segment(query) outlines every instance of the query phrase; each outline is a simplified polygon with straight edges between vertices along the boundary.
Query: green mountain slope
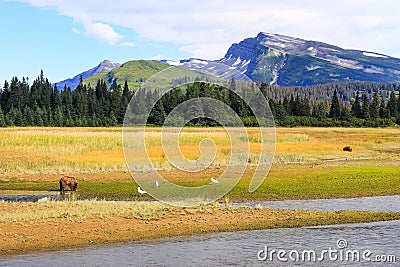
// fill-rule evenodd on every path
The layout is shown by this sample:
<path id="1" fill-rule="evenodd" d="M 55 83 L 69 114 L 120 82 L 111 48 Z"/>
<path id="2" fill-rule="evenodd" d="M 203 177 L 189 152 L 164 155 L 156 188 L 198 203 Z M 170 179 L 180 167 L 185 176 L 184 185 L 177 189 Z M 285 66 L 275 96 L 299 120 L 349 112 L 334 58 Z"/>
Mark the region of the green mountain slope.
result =
<path id="1" fill-rule="evenodd" d="M 99 79 L 103 79 L 107 84 L 110 89 L 117 84 L 124 85 L 125 81 L 128 81 L 128 85 L 131 90 L 135 90 L 139 88 L 141 84 L 152 76 L 160 71 L 169 67 L 171 67 L 163 63 L 157 61 L 147 60 L 135 60 L 124 63 L 120 68 L 116 68 L 107 73 L 99 73 L 87 78 L 82 82 L 87 85 L 89 84 L 93 87 L 95 87 Z"/>

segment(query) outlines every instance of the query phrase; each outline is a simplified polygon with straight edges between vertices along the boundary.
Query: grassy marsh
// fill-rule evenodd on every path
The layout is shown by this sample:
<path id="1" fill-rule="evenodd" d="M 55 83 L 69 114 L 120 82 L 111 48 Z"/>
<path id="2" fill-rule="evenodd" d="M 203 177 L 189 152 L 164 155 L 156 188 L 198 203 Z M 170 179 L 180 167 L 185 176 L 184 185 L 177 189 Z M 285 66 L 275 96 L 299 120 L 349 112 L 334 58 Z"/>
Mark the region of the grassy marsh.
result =
<path id="1" fill-rule="evenodd" d="M 400 194 L 400 129 L 317 128 L 276 128 L 276 152 L 273 166 L 267 178 L 259 189 L 253 193 L 249 193 L 247 189 L 254 165 L 250 164 L 241 181 L 228 195 L 233 200 L 263 200 L 286 199 L 323 198 Z M 113 200 L 146 200 L 150 197 L 139 196 L 135 190 L 136 186 L 127 169 L 122 150 L 122 128 L 0 128 L 0 192 L 4 193 L 10 190 L 46 191 L 58 189 L 58 180 L 61 174 L 75 175 L 79 178 L 79 197 L 88 199 L 95 198 Z M 210 176 L 217 177 L 224 170 L 230 145 L 225 132 L 222 128 L 187 128 L 180 136 L 180 148 L 184 156 L 190 159 L 197 159 L 200 155 L 198 144 L 203 138 L 211 138 L 217 145 L 217 155 L 214 166 L 205 172 L 189 174 L 170 170 L 159 163 L 166 160 L 160 141 L 160 128 L 150 128 L 146 134 L 146 139 L 149 143 L 149 155 L 168 179 L 177 183 L 194 186 L 209 181 Z M 256 152 L 260 144 L 260 140 L 257 129 L 248 129 L 251 150 Z M 342 151 L 343 145 L 351 145 L 354 149 L 352 153 Z"/>

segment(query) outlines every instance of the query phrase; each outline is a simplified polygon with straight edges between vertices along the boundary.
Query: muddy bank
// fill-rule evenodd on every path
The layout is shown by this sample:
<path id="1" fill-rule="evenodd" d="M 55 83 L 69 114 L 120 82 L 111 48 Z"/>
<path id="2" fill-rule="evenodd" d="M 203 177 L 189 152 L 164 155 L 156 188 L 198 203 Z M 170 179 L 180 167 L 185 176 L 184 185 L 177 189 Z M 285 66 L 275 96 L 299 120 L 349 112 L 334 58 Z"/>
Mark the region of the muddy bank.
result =
<path id="1" fill-rule="evenodd" d="M 197 209 L 174 208 L 162 211 L 158 216 L 148 215 L 138 216 L 116 215 L 100 215 L 90 217 L 74 216 L 64 216 L 41 219 L 27 219 L 11 221 L 4 221 L 0 223 L 0 255 L 15 254 L 36 251 L 47 251 L 100 244 L 161 239 L 182 236 L 204 235 L 208 233 L 275 228 L 286 228 L 306 226 L 379 221 L 400 219 L 400 213 L 343 211 L 339 212 L 306 211 L 294 210 L 277 210 L 243 207 L 238 208 L 209 206 Z M 32 203 L 38 205 L 42 203 Z"/>

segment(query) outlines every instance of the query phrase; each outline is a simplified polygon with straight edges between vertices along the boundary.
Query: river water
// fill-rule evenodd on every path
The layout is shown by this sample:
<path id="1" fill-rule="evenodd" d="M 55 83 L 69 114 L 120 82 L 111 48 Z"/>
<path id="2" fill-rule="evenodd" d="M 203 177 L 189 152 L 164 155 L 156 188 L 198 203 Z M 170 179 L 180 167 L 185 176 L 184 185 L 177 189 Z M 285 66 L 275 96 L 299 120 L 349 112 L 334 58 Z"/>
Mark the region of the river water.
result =
<path id="1" fill-rule="evenodd" d="M 277 201 L 255 202 L 233 203 L 232 206 L 247 206 L 254 207 L 258 205 L 266 208 L 281 209 L 291 209 L 314 210 L 331 211 L 348 210 L 371 211 L 377 211 L 400 212 L 400 195 L 393 196 L 380 196 L 370 197 L 348 198 L 325 199 L 305 200 L 293 200 Z M 63 196 L 55 193 L 49 194 L 40 193 L 42 194 L 0 194 L 0 201 L 19 202 L 36 202 L 44 199 L 49 200 L 61 200 Z M 67 193 L 65 197 L 70 196 Z"/>
<path id="2" fill-rule="evenodd" d="M 0 259 L 0 266 L 133 266 L 400 266 L 400 221 L 383 222 L 316 227 L 285 229 L 277 229 L 213 234 L 206 236 L 186 238 L 180 238 L 154 242 L 141 242 L 67 250 L 54 252 L 27 254 Z M 282 250 L 286 252 L 286 256 L 282 256 L 280 261 L 275 253 L 271 255 L 271 250 Z M 390 262 L 380 263 L 376 262 L 377 256 Z M 305 251 L 312 251 L 316 254 L 303 254 Z M 321 251 L 331 249 L 330 255 Z M 266 246 L 268 251 L 268 257 L 265 256 Z M 298 258 L 293 251 L 298 251 Z"/>
<path id="3" fill-rule="evenodd" d="M 56 193 L 49 194 L 49 193 L 33 193 L 29 194 L 0 194 L 0 201 L 13 202 L 37 202 L 43 200 L 47 201 L 50 200 L 54 201 L 56 200 L 60 200 L 61 198 L 60 194 Z"/>
<path id="4" fill-rule="evenodd" d="M 400 266 L 400 221 L 367 223 L 314 227 L 221 233 L 204 236 L 172 239 L 161 241 L 139 242 L 90 247 L 52 252 L 36 253 L 0 258 L 0 266 L 173 266 Z M 361 210 L 400 211 L 400 196 L 390 196 L 386 197 L 378 197 L 343 199 L 332 199 L 293 201 L 283 201 L 255 203 L 244 203 L 249 206 L 261 205 L 265 207 L 276 208 L 329 210 L 342 210 L 346 209 Z M 281 249 L 280 260 L 276 253 Z"/>
<path id="5" fill-rule="evenodd" d="M 257 205 L 267 208 L 280 209 L 296 209 L 309 210 L 332 211 L 346 210 L 369 211 L 377 211 L 400 212 L 400 195 L 396 195 L 394 196 L 363 197 L 355 198 L 347 198 L 327 199 L 305 200 L 294 200 L 276 201 L 258 202 L 238 203 L 232 204 L 235 206 L 249 206 L 254 207 Z"/>

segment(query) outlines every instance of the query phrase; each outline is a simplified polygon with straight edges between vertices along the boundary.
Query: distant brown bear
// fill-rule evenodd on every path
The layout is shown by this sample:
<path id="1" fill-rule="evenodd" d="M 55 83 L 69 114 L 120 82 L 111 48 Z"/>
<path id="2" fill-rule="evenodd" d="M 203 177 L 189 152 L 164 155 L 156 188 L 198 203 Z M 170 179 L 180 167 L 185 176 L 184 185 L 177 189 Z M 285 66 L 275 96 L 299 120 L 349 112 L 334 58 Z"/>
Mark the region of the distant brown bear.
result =
<path id="1" fill-rule="evenodd" d="M 75 177 L 67 176 L 63 176 L 60 180 L 60 190 L 63 195 L 65 190 L 65 189 L 67 185 L 69 186 L 72 191 L 76 191 L 78 184 L 78 183 Z"/>
<path id="2" fill-rule="evenodd" d="M 343 146 L 343 151 L 353 152 L 351 151 L 353 150 L 351 146 L 345 146 L 344 148 Z"/>

